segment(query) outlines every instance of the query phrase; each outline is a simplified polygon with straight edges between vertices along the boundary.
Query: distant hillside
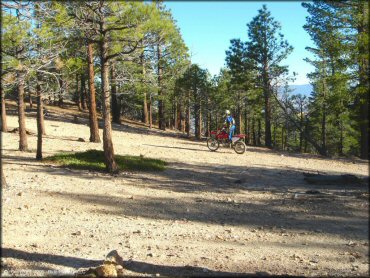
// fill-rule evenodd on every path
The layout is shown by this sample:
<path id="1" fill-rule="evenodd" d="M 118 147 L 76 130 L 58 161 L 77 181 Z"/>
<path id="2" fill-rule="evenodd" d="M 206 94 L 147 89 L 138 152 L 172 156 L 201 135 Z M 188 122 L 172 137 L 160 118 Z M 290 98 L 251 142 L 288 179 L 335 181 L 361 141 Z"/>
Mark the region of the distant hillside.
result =
<path id="1" fill-rule="evenodd" d="M 293 95 L 300 94 L 307 96 L 310 96 L 311 92 L 312 92 L 313 88 L 311 84 L 305 84 L 301 85 L 289 85 L 292 90 L 291 94 Z"/>

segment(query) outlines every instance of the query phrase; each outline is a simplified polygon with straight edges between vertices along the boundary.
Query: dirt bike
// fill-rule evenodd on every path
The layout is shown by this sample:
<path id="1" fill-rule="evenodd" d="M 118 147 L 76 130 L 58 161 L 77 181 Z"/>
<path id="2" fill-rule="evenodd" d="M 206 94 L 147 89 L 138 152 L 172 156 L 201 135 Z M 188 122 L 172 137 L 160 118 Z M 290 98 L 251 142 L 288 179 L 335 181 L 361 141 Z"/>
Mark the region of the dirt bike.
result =
<path id="1" fill-rule="evenodd" d="M 246 136 L 245 134 L 241 134 L 235 135 L 232 138 L 231 143 L 229 139 L 229 135 L 226 131 L 226 129 L 224 126 L 221 130 L 213 131 L 211 131 L 211 137 L 207 139 L 207 147 L 212 151 L 216 151 L 219 147 L 221 145 L 225 147 L 229 147 L 233 148 L 235 152 L 239 154 L 243 154 L 246 150 L 246 146 L 243 140 Z"/>

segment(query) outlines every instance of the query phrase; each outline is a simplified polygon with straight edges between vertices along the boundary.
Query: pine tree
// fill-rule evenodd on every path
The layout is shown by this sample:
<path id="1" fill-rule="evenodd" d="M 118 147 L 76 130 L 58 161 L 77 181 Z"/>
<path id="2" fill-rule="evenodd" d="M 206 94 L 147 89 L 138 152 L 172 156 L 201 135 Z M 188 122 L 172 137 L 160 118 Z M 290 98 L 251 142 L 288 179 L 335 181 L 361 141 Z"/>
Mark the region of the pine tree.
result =
<path id="1" fill-rule="evenodd" d="M 278 33 L 281 28 L 279 23 L 275 21 L 271 14 L 267 9 L 266 5 L 263 5 L 262 9 L 258 10 L 258 14 L 248 25 L 248 37 L 249 35 L 248 48 L 249 54 L 255 62 L 262 81 L 261 85 L 263 89 L 264 103 L 265 127 L 265 146 L 272 147 L 271 130 L 271 107 L 272 81 L 287 72 L 287 66 L 281 66 L 280 63 L 291 53 L 293 49 L 284 38 L 282 34 Z"/>

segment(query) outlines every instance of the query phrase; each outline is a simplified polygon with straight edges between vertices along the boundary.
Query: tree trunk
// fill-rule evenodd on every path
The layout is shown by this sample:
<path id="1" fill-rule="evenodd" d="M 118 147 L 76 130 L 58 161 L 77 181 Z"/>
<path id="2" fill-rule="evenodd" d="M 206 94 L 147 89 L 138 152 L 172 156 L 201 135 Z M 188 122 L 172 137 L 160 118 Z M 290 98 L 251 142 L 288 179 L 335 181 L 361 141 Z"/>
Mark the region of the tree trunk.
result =
<path id="1" fill-rule="evenodd" d="M 266 91 L 264 96 L 265 98 L 265 146 L 269 148 L 271 148 L 272 147 L 271 142 L 271 113 L 270 98 L 270 94 L 269 89 L 268 87 Z"/>
<path id="2" fill-rule="evenodd" d="M 42 138 L 43 132 L 43 105 L 41 92 L 40 81 L 39 73 L 37 73 L 36 95 L 37 99 L 37 144 L 36 159 L 38 160 L 42 160 L 42 144 L 43 136 Z"/>
<path id="3" fill-rule="evenodd" d="M 33 105 L 32 96 L 30 89 L 30 85 L 28 88 L 29 88 L 28 97 L 29 95 L 29 104 L 31 111 L 33 109 Z"/>
<path id="4" fill-rule="evenodd" d="M 321 129 L 321 147 L 325 152 L 326 154 L 326 108 L 325 101 L 324 101 L 322 109 Z"/>
<path id="5" fill-rule="evenodd" d="M 166 129 L 165 115 L 165 111 L 163 95 L 162 80 L 162 69 L 160 61 L 161 61 L 161 48 L 159 44 L 157 47 L 158 65 L 157 64 L 158 73 L 158 98 L 159 96 L 158 105 L 159 127 L 159 129 L 164 130 Z"/>
<path id="6" fill-rule="evenodd" d="M 148 114 L 148 109 L 147 98 L 146 89 L 144 84 L 146 75 L 145 63 L 144 58 L 144 52 L 143 52 L 140 58 L 141 58 L 142 74 L 142 84 L 144 92 L 143 93 L 143 118 L 142 120 L 144 124 L 148 125 L 149 121 Z"/>
<path id="7" fill-rule="evenodd" d="M 308 135 L 308 122 L 306 118 L 304 125 L 304 133 L 303 131 L 304 137 L 303 135 L 304 139 L 304 153 L 307 153 L 308 141 L 307 139 Z"/>
<path id="8" fill-rule="evenodd" d="M 207 113 L 206 130 L 206 137 L 208 137 L 212 134 L 210 133 L 211 131 L 211 113 L 209 112 Z"/>
<path id="9" fill-rule="evenodd" d="M 149 128 L 151 129 L 153 124 L 152 113 L 152 100 L 151 95 L 149 101 L 148 107 L 149 105 Z"/>
<path id="10" fill-rule="evenodd" d="M 114 155 L 114 151 L 112 139 L 111 116 L 111 112 L 110 103 L 111 99 L 109 87 L 109 64 L 107 59 L 108 51 L 108 45 L 107 38 L 103 37 L 100 43 L 101 67 L 101 74 L 103 101 L 103 120 L 104 124 L 103 129 L 103 145 L 105 162 L 106 168 L 109 173 L 114 173 L 118 172 L 118 167 L 115 161 Z M 103 29 L 103 26 L 100 27 Z"/>
<path id="11" fill-rule="evenodd" d="M 268 67 L 267 54 L 264 55 L 264 60 L 263 65 L 264 63 L 263 74 L 263 86 L 265 110 L 265 146 L 269 148 L 271 148 L 271 106 L 270 102 L 271 90 L 269 78 L 268 73 Z"/>
<path id="12" fill-rule="evenodd" d="M 255 118 L 253 115 L 252 122 L 252 131 L 253 145 L 256 146 L 257 144 L 256 134 L 255 127 Z"/>
<path id="13" fill-rule="evenodd" d="M 273 125 L 273 146 L 275 149 L 276 145 L 276 133 L 277 127 L 276 129 L 277 125 L 276 120 Z"/>
<path id="14" fill-rule="evenodd" d="M 304 126 L 303 128 L 304 123 L 303 108 L 303 107 L 301 104 L 300 111 L 300 124 L 301 128 L 299 132 L 299 152 L 302 152 L 303 144 L 303 132 Z"/>
<path id="15" fill-rule="evenodd" d="M 288 121 L 286 121 L 285 131 L 286 129 L 285 136 L 285 142 L 286 150 L 289 151 L 289 135 L 290 131 L 288 123 Z"/>
<path id="16" fill-rule="evenodd" d="M 188 92 L 187 103 L 186 112 L 185 125 L 185 129 L 187 133 L 188 138 L 190 135 L 190 91 Z"/>
<path id="17" fill-rule="evenodd" d="M 198 105 L 198 113 L 196 115 L 196 124 L 197 128 L 196 133 L 196 137 L 199 141 L 201 138 L 202 121 L 201 107 L 199 103 Z"/>
<path id="18" fill-rule="evenodd" d="M 261 120 L 259 117 L 257 123 L 258 124 L 257 139 L 257 145 L 260 146 L 261 144 L 261 139 L 262 135 L 261 128 Z M 270 143 L 270 148 L 271 146 L 271 141 Z"/>
<path id="19" fill-rule="evenodd" d="M 8 131 L 7 120 L 6 110 L 5 99 L 5 93 L 3 89 L 1 87 L 1 130 L 2 132 L 6 132 Z"/>
<path id="20" fill-rule="evenodd" d="M 360 157 L 363 159 L 369 159 L 369 98 L 370 92 L 369 85 L 369 51 L 368 42 L 367 38 L 369 31 L 369 4 L 367 0 L 362 2 L 360 8 L 361 19 L 357 27 L 358 35 L 360 41 L 358 49 L 359 55 L 358 64 L 360 96 L 360 111 L 359 116 L 360 138 Z"/>
<path id="21" fill-rule="evenodd" d="M 80 91 L 79 80 L 79 76 L 80 75 L 76 74 L 76 98 L 77 98 L 76 100 L 77 104 L 76 102 L 79 111 L 83 110 L 82 109 L 82 104 Z"/>
<path id="22" fill-rule="evenodd" d="M 248 121 L 247 109 L 245 107 L 244 112 L 244 132 L 246 136 L 245 141 L 245 143 L 249 143 L 250 142 L 249 139 L 250 136 L 249 135 L 248 126 L 249 128 Z"/>
<path id="23" fill-rule="evenodd" d="M 111 66 L 111 90 L 112 108 L 112 119 L 114 123 L 116 123 L 120 124 L 120 113 L 121 111 L 118 99 L 117 98 L 117 93 L 116 80 L 115 82 L 116 76 L 115 66 L 113 63 Z"/>
<path id="24" fill-rule="evenodd" d="M 19 150 L 22 151 L 27 151 L 28 149 L 25 118 L 26 118 L 25 113 L 24 95 L 24 91 L 25 73 L 20 71 L 17 71 L 18 92 L 18 112 L 19 132 Z"/>
<path id="25" fill-rule="evenodd" d="M 195 100 L 194 109 L 194 116 L 195 124 L 194 128 L 195 134 L 196 139 L 200 139 L 200 112 L 199 103 L 198 105 L 197 100 Z"/>
<path id="26" fill-rule="evenodd" d="M 176 125 L 178 130 L 181 131 L 182 129 L 182 112 L 181 114 L 182 107 L 180 103 L 180 101 L 178 101 L 177 104 L 177 120 L 176 118 L 177 122 Z"/>
<path id="27" fill-rule="evenodd" d="M 241 112 L 240 97 L 241 99 L 240 94 L 240 92 L 238 92 L 237 97 L 237 101 L 236 118 L 236 128 L 235 132 L 238 134 L 240 134 L 242 129 L 241 128 Z"/>
<path id="28" fill-rule="evenodd" d="M 94 76 L 93 54 L 93 50 L 92 43 L 88 42 L 87 47 L 88 72 L 88 76 L 89 98 L 89 116 L 90 132 L 90 136 L 89 141 L 92 142 L 99 143 L 101 142 L 99 134 L 98 121 L 97 113 L 96 108 L 96 95 L 94 79 L 95 75 Z"/>
<path id="29" fill-rule="evenodd" d="M 87 108 L 87 103 L 85 91 L 85 75 L 83 74 L 81 74 L 81 83 L 80 92 L 82 107 L 83 110 L 86 110 Z"/>
<path id="30" fill-rule="evenodd" d="M 340 138 L 339 142 L 338 151 L 339 155 L 343 156 L 343 146 L 344 138 L 343 129 L 344 129 L 343 125 L 343 121 L 341 119 L 338 124 L 340 129 Z"/>
<path id="31" fill-rule="evenodd" d="M 289 121 L 294 124 L 294 125 L 297 129 L 301 130 L 301 128 L 294 118 L 292 118 L 287 110 L 287 109 L 280 101 L 277 97 L 276 94 L 273 94 L 274 97 L 278 104 L 282 109 L 286 116 Z M 308 133 L 303 133 L 305 137 L 305 138 L 321 155 L 326 156 L 326 150 L 322 149 L 320 145 L 315 142 L 317 141 L 312 140 L 308 135 Z"/>
<path id="32" fill-rule="evenodd" d="M 60 88 L 59 93 L 58 106 L 61 107 L 63 107 L 63 95 L 65 91 L 65 83 L 61 76 L 60 78 L 59 80 L 59 84 Z"/>

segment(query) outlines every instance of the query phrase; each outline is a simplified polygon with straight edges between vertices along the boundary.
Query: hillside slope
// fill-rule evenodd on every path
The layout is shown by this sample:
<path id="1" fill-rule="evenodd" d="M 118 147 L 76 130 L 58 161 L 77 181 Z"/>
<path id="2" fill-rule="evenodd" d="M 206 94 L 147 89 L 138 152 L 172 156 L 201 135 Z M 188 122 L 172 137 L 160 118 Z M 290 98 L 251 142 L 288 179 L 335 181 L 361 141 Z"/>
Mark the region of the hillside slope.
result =
<path id="1" fill-rule="evenodd" d="M 224 148 L 216 152 L 209 152 L 204 142 L 196 142 L 182 138 L 175 132 L 150 131 L 145 127 L 132 123 L 113 125 L 113 140 L 116 154 L 142 155 L 162 159 L 170 163 L 164 172 L 122 172 L 116 176 L 80 170 L 67 169 L 35 161 L 36 136 L 28 136 L 31 152 L 18 152 L 18 134 L 2 133 L 4 171 L 8 185 L 2 192 L 3 216 L 2 220 L 3 246 L 2 271 L 4 275 L 61 275 L 99 264 L 110 250 L 116 249 L 125 261 L 124 274 L 143 275 L 191 275 L 284 274 L 314 276 L 331 275 L 348 276 L 368 274 L 368 186 L 359 184 L 331 185 L 308 185 L 303 179 L 303 172 L 337 174 L 353 174 L 363 178 L 368 175 L 368 164 L 362 161 L 334 160 L 306 155 L 290 155 L 250 146 L 245 155 L 237 155 L 233 150 Z M 46 121 L 47 136 L 44 140 L 44 155 L 51 155 L 58 152 L 102 149 L 102 144 L 79 142 L 78 137 L 88 141 L 89 128 L 83 118 L 76 124 L 64 114 L 53 113 Z M 34 118 L 27 118 L 27 128 L 36 131 L 36 123 Z M 8 122 L 9 127 L 17 127 L 17 117 L 9 115 Z M 306 194 L 307 190 L 319 191 L 320 194 Z"/>

